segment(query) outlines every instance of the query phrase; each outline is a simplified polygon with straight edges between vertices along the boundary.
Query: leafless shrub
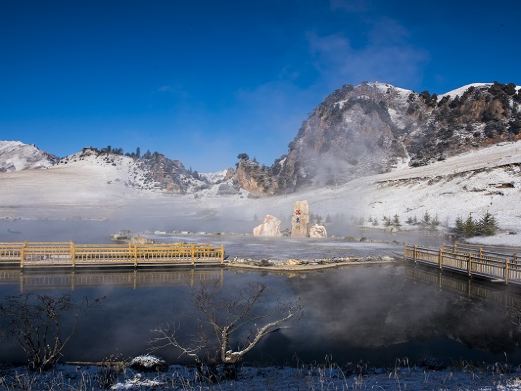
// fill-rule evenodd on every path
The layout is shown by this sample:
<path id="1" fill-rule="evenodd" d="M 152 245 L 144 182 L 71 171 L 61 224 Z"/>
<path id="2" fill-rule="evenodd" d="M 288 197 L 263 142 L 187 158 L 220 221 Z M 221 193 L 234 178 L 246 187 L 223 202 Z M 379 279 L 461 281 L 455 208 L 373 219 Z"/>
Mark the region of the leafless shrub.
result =
<path id="1" fill-rule="evenodd" d="M 193 360 L 200 376 L 210 382 L 216 382 L 222 379 L 236 379 L 239 365 L 247 354 L 266 336 L 280 329 L 282 324 L 288 321 L 302 311 L 299 303 L 292 303 L 281 305 L 279 309 L 268 314 L 258 315 L 253 309 L 265 292 L 266 287 L 261 284 L 255 284 L 250 286 L 245 290 L 236 293 L 232 299 L 224 298 L 220 291 L 203 286 L 197 291 L 194 297 L 194 304 L 200 314 L 197 331 L 185 342 L 179 341 L 178 336 L 179 327 L 168 325 L 154 330 L 156 336 L 151 340 L 155 350 L 171 346 L 180 352 L 179 357 L 185 356 Z M 249 332 L 247 338 L 241 338 L 245 331 Z M 232 349 L 232 340 L 237 349 Z M 261 326 L 257 324 L 263 322 Z"/>
<path id="2" fill-rule="evenodd" d="M 4 336 L 12 337 L 25 354 L 29 369 L 39 371 L 47 370 L 55 366 L 62 356 L 64 348 L 70 340 L 74 333 L 81 308 L 90 304 L 87 300 L 81 305 L 75 303 L 68 295 L 54 296 L 28 294 L 6 297 L 0 304 L 0 310 L 1 322 L 4 327 Z M 64 328 L 64 318 L 68 316 L 72 316 L 72 325 Z"/>
<path id="3" fill-rule="evenodd" d="M 119 376 L 123 373 L 125 369 L 125 365 L 121 357 L 113 355 L 107 358 L 100 363 L 100 367 L 97 372 L 95 376 L 95 380 L 97 385 L 102 389 L 110 389 L 116 382 Z"/>

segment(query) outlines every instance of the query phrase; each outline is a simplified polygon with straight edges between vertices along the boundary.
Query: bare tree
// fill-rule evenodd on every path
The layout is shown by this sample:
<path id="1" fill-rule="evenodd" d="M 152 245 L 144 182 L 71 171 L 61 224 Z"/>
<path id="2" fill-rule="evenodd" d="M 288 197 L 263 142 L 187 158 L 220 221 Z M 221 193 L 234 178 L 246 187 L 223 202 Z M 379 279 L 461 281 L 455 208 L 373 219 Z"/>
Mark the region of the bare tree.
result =
<path id="1" fill-rule="evenodd" d="M 214 290 L 210 290 L 207 286 L 202 286 L 194 296 L 194 304 L 200 314 L 197 331 L 189 337 L 186 343 L 179 341 L 178 336 L 179 327 L 166 326 L 154 330 L 156 335 L 152 341 L 154 351 L 167 347 L 173 347 L 180 352 L 179 357 L 185 356 L 194 361 L 200 376 L 211 382 L 217 382 L 220 378 L 233 379 L 237 377 L 238 364 L 242 362 L 246 354 L 252 350 L 264 337 L 280 329 L 282 324 L 288 321 L 302 311 L 299 303 L 292 303 L 280 305 L 277 311 L 272 311 L 268 314 L 259 315 L 255 313 L 254 308 L 264 293 L 266 288 L 263 284 L 254 284 L 247 289 L 237 293 L 235 298 L 229 299 L 224 298 Z M 240 336 L 249 329 L 249 335 L 244 338 Z M 261 327 L 256 323 L 263 321 Z"/>
<path id="2" fill-rule="evenodd" d="M 0 321 L 4 327 L 4 334 L 13 338 L 25 354 L 30 369 L 40 371 L 52 368 L 62 356 L 65 347 L 74 333 L 79 313 L 80 306 L 71 300 L 69 296 L 53 296 L 25 294 L 23 295 L 6 297 L 0 304 Z M 73 315 L 71 327 L 64 327 L 64 317 Z M 88 305 L 87 300 L 84 305 Z"/>

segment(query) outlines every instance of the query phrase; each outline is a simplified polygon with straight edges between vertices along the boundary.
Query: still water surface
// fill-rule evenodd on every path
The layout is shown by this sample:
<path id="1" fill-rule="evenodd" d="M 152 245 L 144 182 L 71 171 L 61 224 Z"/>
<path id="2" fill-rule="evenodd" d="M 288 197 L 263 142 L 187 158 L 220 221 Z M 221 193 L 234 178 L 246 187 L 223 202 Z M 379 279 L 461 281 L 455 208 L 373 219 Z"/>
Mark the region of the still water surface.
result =
<path id="1" fill-rule="evenodd" d="M 65 353 L 65 359 L 77 361 L 100 360 L 112 354 L 128 357 L 146 352 L 150 345 L 151 330 L 167 322 L 177 322 L 183 331 L 194 328 L 193 294 L 201 284 L 215 284 L 224 295 L 231 295 L 255 281 L 267 285 L 264 301 L 258 307 L 260 312 L 271 311 L 281 301 L 299 298 L 304 308 L 301 318 L 291 322 L 290 327 L 270 335 L 248 358 L 251 364 L 295 364 L 297 358 L 301 361 L 323 361 L 328 354 L 339 364 L 366 360 L 372 365 L 393 365 L 396 359 L 407 357 L 414 363 L 433 358 L 441 361 L 462 360 L 481 362 L 507 361 L 521 364 L 521 316 L 521 297 L 518 292 L 420 268 L 397 265 L 359 266 L 311 273 L 283 274 L 215 269 L 197 270 L 163 270 L 21 273 L 17 270 L 0 270 L 0 298 L 25 292 L 48 294 L 71 294 L 75 299 L 106 297 L 102 305 L 92 309 L 82 316 L 76 333 Z M 3 341 L 0 350 L 0 363 L 21 360 L 21 355 L 11 341 Z M 177 361 L 177 352 L 165 350 L 160 353 L 171 361 Z"/>

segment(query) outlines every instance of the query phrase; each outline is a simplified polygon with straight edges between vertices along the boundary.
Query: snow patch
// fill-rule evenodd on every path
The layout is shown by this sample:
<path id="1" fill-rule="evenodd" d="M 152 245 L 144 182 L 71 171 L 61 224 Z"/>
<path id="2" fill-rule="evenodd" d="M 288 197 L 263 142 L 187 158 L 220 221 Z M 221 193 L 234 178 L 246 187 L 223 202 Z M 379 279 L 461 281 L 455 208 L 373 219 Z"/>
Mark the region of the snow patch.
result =
<path id="1" fill-rule="evenodd" d="M 220 182 L 224 181 L 225 178 L 228 172 L 228 168 L 220 171 L 212 172 L 199 173 L 200 176 L 206 180 L 211 184 L 219 183 Z"/>
<path id="2" fill-rule="evenodd" d="M 451 99 L 453 99 L 457 96 L 459 96 L 463 95 L 465 91 L 469 89 L 471 87 L 479 88 L 480 87 L 487 87 L 492 85 L 492 83 L 471 83 L 445 93 L 438 96 L 438 99 L 445 98 L 443 97 L 447 96 Z"/>
<path id="3" fill-rule="evenodd" d="M 0 141 L 0 172 L 11 172 L 32 169 L 41 169 L 51 167 L 53 164 L 53 158 L 48 154 L 42 151 L 33 145 L 25 144 L 19 141 Z"/>

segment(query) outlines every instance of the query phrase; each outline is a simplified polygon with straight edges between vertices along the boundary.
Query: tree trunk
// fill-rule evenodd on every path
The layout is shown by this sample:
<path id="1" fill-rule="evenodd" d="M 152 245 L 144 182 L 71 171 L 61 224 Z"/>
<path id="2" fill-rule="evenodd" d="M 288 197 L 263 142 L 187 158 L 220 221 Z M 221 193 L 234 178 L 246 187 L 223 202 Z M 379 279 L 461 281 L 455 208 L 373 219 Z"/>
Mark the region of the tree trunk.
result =
<path id="1" fill-rule="evenodd" d="M 232 363 L 228 364 L 224 364 L 223 371 L 223 377 L 227 380 L 235 380 L 237 379 L 238 369 L 238 364 L 236 363 Z"/>

